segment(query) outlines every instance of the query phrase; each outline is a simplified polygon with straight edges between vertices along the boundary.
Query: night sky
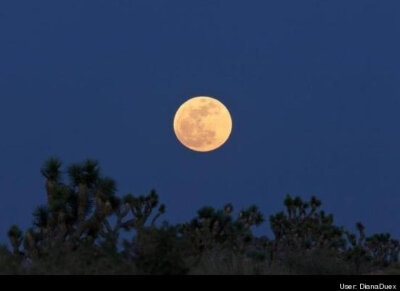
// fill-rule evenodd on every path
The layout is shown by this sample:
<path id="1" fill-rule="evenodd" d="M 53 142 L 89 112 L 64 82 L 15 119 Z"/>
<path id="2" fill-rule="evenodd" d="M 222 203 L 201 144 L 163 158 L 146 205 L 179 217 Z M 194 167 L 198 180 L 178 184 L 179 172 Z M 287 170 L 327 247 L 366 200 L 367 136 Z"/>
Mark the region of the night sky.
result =
<path id="1" fill-rule="evenodd" d="M 351 229 L 358 220 L 367 226 L 367 232 L 389 232 L 400 236 L 400 1 L 254 1 L 101 0 L 36 1 L 0 0 L 0 242 L 5 243 L 8 226 L 15 223 L 26 229 L 32 222 L 31 214 L 35 207 L 46 202 L 44 180 L 40 174 L 40 166 L 49 156 L 59 156 L 67 165 L 90 157 L 99 160 L 104 174 L 117 179 L 119 194 L 145 194 L 154 187 L 168 207 L 165 218 L 173 222 L 182 222 L 193 217 L 199 208 L 206 205 L 220 207 L 231 201 L 237 209 L 256 203 L 267 217 L 283 208 L 283 199 L 287 193 L 307 198 L 314 194 L 321 199 L 325 210 L 334 213 L 336 222 Z M 184 148 L 175 137 L 172 127 L 173 117 L 180 104 L 189 98 L 198 95 L 215 96 L 229 108 L 234 122 L 232 136 L 223 147 L 211 153 L 197 153 Z M 269 225 L 265 222 L 257 232 L 269 234 Z"/>

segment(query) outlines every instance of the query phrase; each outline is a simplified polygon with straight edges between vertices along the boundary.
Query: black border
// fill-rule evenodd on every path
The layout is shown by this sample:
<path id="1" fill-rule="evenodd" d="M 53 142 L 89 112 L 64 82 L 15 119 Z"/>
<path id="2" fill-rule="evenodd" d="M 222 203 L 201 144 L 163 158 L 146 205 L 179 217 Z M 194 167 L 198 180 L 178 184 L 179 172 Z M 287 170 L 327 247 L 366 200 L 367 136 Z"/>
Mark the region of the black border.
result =
<path id="1" fill-rule="evenodd" d="M 375 289 L 360 289 L 360 283 L 375 285 L 383 284 L 396 286 L 396 289 L 377 289 L 380 290 L 400 290 L 400 275 L 341 276 L 293 275 L 272 275 L 260 276 L 254 275 L 236 276 L 222 276 L 218 275 L 198 276 L 117 276 L 98 276 L 100 275 L 86 276 L 81 275 L 73 276 L 33 276 L 29 275 L 23 276 L 0 276 L 0 280 L 3 286 L 13 286 L 13 290 L 17 285 L 21 285 L 31 288 L 36 287 L 53 289 L 67 288 L 73 291 L 80 289 L 84 286 L 88 289 L 100 288 L 100 290 L 106 289 L 116 291 L 115 288 L 121 287 L 131 289 L 160 287 L 166 290 L 170 288 L 184 288 L 188 290 L 203 288 L 214 289 L 221 285 L 224 291 L 228 288 L 234 288 L 234 290 L 238 290 L 251 291 L 247 288 L 258 288 L 256 290 L 317 290 L 321 291 L 328 290 L 377 290 Z M 340 289 L 340 284 L 352 285 L 356 285 L 358 289 Z M 5 287 L 1 290 L 9 290 L 9 288 Z"/>

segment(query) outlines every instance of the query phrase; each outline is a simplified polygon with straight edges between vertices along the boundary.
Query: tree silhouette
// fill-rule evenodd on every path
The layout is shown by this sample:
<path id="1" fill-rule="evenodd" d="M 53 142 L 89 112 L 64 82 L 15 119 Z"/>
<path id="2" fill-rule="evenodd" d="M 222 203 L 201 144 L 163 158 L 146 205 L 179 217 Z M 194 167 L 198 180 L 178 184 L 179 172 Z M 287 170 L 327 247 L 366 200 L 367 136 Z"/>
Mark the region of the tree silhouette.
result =
<path id="1" fill-rule="evenodd" d="M 45 180 L 47 204 L 34 209 L 32 226 L 24 232 L 14 225 L 7 231 L 12 251 L 0 246 L 0 273 L 26 274 L 211 274 L 316 274 L 398 272 L 400 243 L 389 234 L 375 234 L 366 237 L 364 224 L 356 223 L 357 235 L 334 224 L 334 216 L 321 210 L 322 202 L 313 196 L 308 200 L 287 195 L 284 201 L 284 210 L 270 216 L 269 223 L 274 236 L 270 239 L 266 235 L 256 236 L 252 230 L 264 222 L 264 217 L 256 205 L 242 209 L 235 215 L 232 204 L 227 204 L 220 209 L 205 207 L 199 209 L 196 216 L 188 222 L 172 225 L 167 222 L 157 223 L 166 210 L 165 204 L 160 204 L 158 193 L 153 189 L 146 195 L 133 195 L 117 196 L 117 185 L 113 179 L 103 175 L 97 161 L 89 159 L 80 163 L 72 164 L 63 171 L 61 161 L 56 158 L 49 158 L 40 170 Z"/>

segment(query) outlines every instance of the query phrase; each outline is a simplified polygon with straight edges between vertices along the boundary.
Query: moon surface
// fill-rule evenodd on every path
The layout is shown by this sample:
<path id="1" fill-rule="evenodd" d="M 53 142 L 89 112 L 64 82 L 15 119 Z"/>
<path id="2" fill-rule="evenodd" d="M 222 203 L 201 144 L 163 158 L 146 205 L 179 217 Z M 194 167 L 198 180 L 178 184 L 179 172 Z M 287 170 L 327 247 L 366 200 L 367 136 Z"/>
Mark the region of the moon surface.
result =
<path id="1" fill-rule="evenodd" d="M 215 98 L 204 96 L 199 96 L 190 99 L 183 103 L 176 112 L 173 125 L 175 134 L 180 142 L 189 149 L 200 152 L 206 152 L 214 150 L 222 146 L 228 139 L 232 130 L 232 119 L 227 107 Z"/>

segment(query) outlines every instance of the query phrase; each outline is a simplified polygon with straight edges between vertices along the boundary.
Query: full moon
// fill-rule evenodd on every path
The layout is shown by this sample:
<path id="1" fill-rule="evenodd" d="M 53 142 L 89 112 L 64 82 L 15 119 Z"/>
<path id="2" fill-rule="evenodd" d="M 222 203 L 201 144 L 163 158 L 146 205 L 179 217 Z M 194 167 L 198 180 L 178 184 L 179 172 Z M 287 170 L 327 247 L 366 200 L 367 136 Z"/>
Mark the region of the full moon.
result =
<path id="1" fill-rule="evenodd" d="M 205 96 L 199 96 L 190 99 L 183 103 L 176 112 L 173 125 L 175 133 L 178 139 L 183 145 L 192 150 L 200 152 L 206 152 L 214 150 L 222 146 L 228 139 L 232 130 L 232 118 L 227 108 L 221 102 L 214 98 Z"/>

